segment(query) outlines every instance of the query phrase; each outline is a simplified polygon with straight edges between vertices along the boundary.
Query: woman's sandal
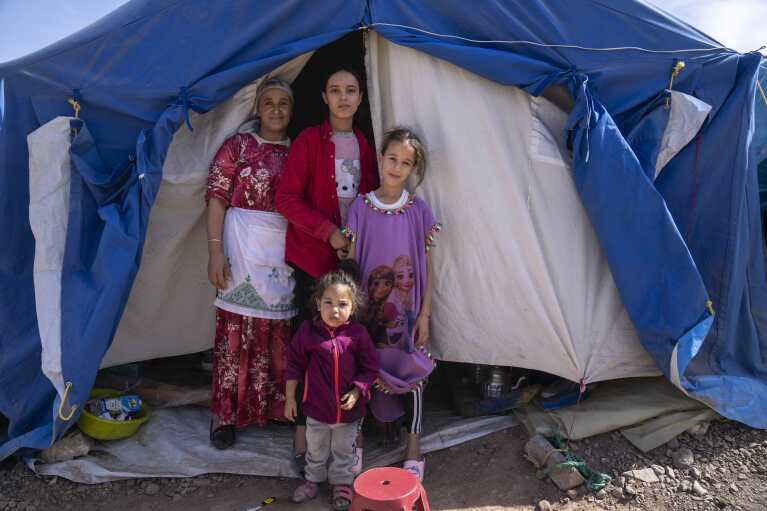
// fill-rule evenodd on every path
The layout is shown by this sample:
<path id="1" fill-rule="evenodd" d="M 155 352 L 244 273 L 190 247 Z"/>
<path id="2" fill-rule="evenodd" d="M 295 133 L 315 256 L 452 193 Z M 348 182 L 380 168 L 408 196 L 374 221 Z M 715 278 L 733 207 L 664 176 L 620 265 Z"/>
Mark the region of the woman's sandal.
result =
<path id="1" fill-rule="evenodd" d="M 313 499 L 318 495 L 319 487 L 318 483 L 313 482 L 306 479 L 301 485 L 296 488 L 290 500 L 294 503 L 301 503 L 306 502 Z"/>
<path id="2" fill-rule="evenodd" d="M 345 511 L 349 509 L 353 498 L 353 491 L 351 486 L 347 485 L 337 485 L 333 487 L 332 504 L 332 508 L 336 511 Z"/>
<path id="3" fill-rule="evenodd" d="M 223 450 L 232 446 L 235 441 L 235 425 L 228 425 L 220 426 L 214 430 L 213 427 L 213 421 L 210 422 L 210 441 L 216 449 Z"/>

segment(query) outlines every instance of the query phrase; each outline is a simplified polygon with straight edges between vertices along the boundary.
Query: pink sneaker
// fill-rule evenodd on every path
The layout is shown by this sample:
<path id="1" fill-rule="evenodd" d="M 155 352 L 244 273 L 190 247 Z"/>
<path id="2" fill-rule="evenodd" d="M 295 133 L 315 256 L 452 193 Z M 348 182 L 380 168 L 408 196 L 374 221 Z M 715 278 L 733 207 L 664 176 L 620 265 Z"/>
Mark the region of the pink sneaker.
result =
<path id="1" fill-rule="evenodd" d="M 403 469 L 408 471 L 414 474 L 418 478 L 419 482 L 423 482 L 425 470 L 425 458 L 420 460 L 406 460 L 403 465 Z"/>

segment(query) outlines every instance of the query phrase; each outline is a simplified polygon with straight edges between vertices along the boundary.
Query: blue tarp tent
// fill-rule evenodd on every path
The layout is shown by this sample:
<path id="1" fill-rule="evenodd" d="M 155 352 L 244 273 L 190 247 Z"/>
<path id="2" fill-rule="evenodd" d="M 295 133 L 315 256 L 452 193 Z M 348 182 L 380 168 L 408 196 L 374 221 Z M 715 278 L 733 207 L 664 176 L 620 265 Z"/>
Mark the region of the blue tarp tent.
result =
<path id="1" fill-rule="evenodd" d="M 682 22 L 642 2 L 627 0 L 583 0 L 485 1 L 472 3 L 470 10 L 463 1 L 330 0 L 323 2 L 292 0 L 277 3 L 260 1 L 133 0 L 98 22 L 48 48 L 0 66 L 0 221 L 7 245 L 0 255 L 0 412 L 11 420 L 0 450 L 0 459 L 21 449 L 44 448 L 71 426 L 90 391 L 98 366 L 113 337 L 139 267 L 149 215 L 162 178 L 163 162 L 174 133 L 187 120 L 188 110 L 207 112 L 247 83 L 295 57 L 365 26 L 390 41 L 442 59 L 493 81 L 539 95 L 550 85 L 564 86 L 575 102 L 568 123 L 575 185 L 606 257 L 622 300 L 641 341 L 662 372 L 690 394 L 726 416 L 757 427 L 767 427 L 767 317 L 756 164 L 748 151 L 753 130 L 755 81 L 760 55 L 736 53 Z M 72 176 L 68 225 L 61 281 L 61 374 L 66 387 L 57 389 L 41 370 L 41 350 L 33 283 L 34 238 L 30 227 L 27 134 L 58 116 L 71 115 L 68 98 L 77 99 L 87 112 L 71 147 Z M 680 60 L 686 64 L 672 86 L 711 104 L 710 117 L 695 139 L 670 162 L 656 181 L 651 180 L 648 162 L 657 151 L 667 113 L 663 106 L 671 72 Z"/>

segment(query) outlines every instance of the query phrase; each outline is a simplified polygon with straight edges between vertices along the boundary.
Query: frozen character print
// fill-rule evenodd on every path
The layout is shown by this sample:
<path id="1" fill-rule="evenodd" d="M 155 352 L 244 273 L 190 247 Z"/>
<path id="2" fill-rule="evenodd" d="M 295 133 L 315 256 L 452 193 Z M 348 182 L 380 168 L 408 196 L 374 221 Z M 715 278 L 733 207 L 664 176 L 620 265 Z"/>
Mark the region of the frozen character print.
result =
<path id="1" fill-rule="evenodd" d="M 400 312 L 403 317 L 405 329 L 408 335 L 412 335 L 415 322 L 415 316 L 413 310 L 412 297 L 412 293 L 415 283 L 413 266 L 409 256 L 402 255 L 396 258 L 392 266 L 395 275 L 394 288 L 394 294 L 401 307 Z"/>
<path id="2" fill-rule="evenodd" d="M 395 305 L 388 301 L 394 285 L 394 273 L 391 267 L 383 265 L 373 269 L 368 277 L 368 297 L 367 326 L 372 339 L 377 347 L 387 347 L 391 342 L 387 333 L 387 329 L 396 328 L 398 312 Z"/>

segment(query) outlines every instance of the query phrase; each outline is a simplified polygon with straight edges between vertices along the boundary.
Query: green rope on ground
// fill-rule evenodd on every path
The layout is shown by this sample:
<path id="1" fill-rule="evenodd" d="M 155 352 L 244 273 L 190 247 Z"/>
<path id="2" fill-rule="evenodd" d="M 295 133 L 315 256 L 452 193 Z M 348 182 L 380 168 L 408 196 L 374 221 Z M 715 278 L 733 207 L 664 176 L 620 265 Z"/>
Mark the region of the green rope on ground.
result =
<path id="1" fill-rule="evenodd" d="M 557 451 L 561 451 L 566 460 L 561 463 L 553 465 L 545 469 L 544 472 L 547 476 L 554 468 L 575 468 L 585 478 L 587 487 L 594 492 L 601 490 L 613 479 L 608 474 L 596 471 L 588 467 L 584 461 L 576 457 L 567 449 L 567 445 L 562 438 L 558 437 L 547 438 Z"/>

